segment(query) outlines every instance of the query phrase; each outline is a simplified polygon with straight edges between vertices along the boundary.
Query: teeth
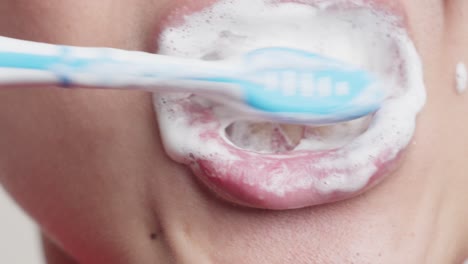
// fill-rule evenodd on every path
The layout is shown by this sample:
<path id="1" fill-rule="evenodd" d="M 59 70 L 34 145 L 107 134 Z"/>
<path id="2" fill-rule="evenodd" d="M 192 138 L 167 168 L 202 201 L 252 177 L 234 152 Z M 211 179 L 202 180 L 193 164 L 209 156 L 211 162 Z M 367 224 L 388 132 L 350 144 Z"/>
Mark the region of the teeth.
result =
<path id="1" fill-rule="evenodd" d="M 304 133 L 304 127 L 289 125 L 284 125 L 269 123 L 237 122 L 235 122 L 226 128 L 226 134 L 233 144 L 241 148 L 262 153 L 280 153 L 293 150 L 301 140 Z"/>
<path id="2" fill-rule="evenodd" d="M 279 127 L 282 133 L 287 140 L 288 140 L 290 144 L 295 146 L 298 145 L 304 136 L 305 127 L 304 126 L 292 125 L 285 124 L 281 124 L 277 127 Z"/>
<path id="3" fill-rule="evenodd" d="M 350 142 L 360 135 L 364 133 L 368 128 L 372 119 L 372 115 L 358 119 L 333 125 L 318 127 L 306 127 L 304 133 L 304 138 L 307 140 L 302 140 L 300 145 L 295 149 L 312 150 L 324 150 L 335 149 L 343 146 Z"/>
<path id="4" fill-rule="evenodd" d="M 294 150 L 321 150 L 334 149 L 342 146 L 351 141 L 366 131 L 372 118 L 370 116 L 344 123 L 327 126 L 317 127 L 312 127 L 293 125 L 266 123 L 258 123 L 243 121 L 233 123 L 226 128 L 226 135 L 233 144 L 243 149 L 249 150 L 261 153 L 282 153 Z"/>

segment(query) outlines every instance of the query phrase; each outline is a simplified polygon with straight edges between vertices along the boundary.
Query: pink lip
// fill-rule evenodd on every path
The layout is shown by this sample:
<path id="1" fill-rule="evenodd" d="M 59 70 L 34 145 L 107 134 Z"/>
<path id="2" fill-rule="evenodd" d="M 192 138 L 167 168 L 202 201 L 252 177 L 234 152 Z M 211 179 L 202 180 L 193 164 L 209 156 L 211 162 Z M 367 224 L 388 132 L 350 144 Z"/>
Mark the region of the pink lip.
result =
<path id="1" fill-rule="evenodd" d="M 333 164 L 349 158 L 353 155 L 352 151 L 348 151 L 344 148 L 326 151 L 295 151 L 282 154 L 263 154 L 243 150 L 234 146 L 224 138 L 221 125 L 216 121 L 212 111 L 198 107 L 189 100 L 178 102 L 190 118 L 191 125 L 210 124 L 216 124 L 199 133 L 199 140 L 215 142 L 223 149 L 229 153 L 230 158 L 219 156 L 212 156 L 206 158 L 190 153 L 182 162 L 189 165 L 197 177 L 214 192 L 225 199 L 234 203 L 252 207 L 272 209 L 290 209 L 333 202 L 353 197 L 379 182 L 386 175 L 396 168 L 402 155 L 403 149 L 394 157 L 390 158 L 392 151 L 382 150 L 379 155 L 371 158 L 366 164 L 347 166 L 340 168 L 334 166 L 327 168 L 315 165 L 322 164 L 324 160 Z M 337 174 L 352 179 L 354 174 L 370 166 L 378 168 L 364 185 L 354 188 L 348 191 L 336 190 L 329 192 L 320 191 L 317 185 L 326 185 L 330 175 Z M 308 181 L 303 179 L 313 179 Z"/>
<path id="2" fill-rule="evenodd" d="M 338 164 L 353 157 L 353 149 L 345 147 L 327 151 L 294 151 L 283 154 L 263 154 L 242 150 L 231 144 L 223 135 L 224 129 L 209 109 L 201 108 L 186 99 L 177 103 L 193 125 L 201 125 L 205 129 L 198 133 L 199 140 L 215 142 L 228 155 L 206 156 L 189 153 L 183 159 L 168 152 L 175 160 L 187 164 L 198 178 L 214 192 L 225 199 L 231 202 L 251 207 L 274 209 L 290 209 L 333 202 L 350 198 L 370 188 L 379 182 L 397 167 L 405 149 L 398 150 L 396 155 L 394 150 L 382 148 L 377 155 L 370 157 L 365 164 L 361 163 L 357 164 L 347 163 L 343 166 L 329 166 L 324 164 Z M 341 181 L 352 181 L 358 173 L 370 167 L 375 168 L 364 183 L 346 188 L 327 189 L 328 181 L 335 179 Z M 365 2 L 403 18 L 403 8 L 392 1 L 377 0 Z M 343 7 L 348 8 L 351 1 L 341 1 L 337 8 Z M 324 2 L 320 1 L 296 1 L 299 2 Z M 329 177 L 336 174 L 338 177 Z"/>
<path id="3" fill-rule="evenodd" d="M 195 172 L 199 178 L 219 195 L 228 200 L 235 203 L 251 207 L 274 209 L 291 209 L 328 203 L 346 199 L 354 196 L 366 190 L 379 182 L 385 175 L 396 167 L 399 159 L 388 160 L 384 162 L 380 162 L 378 157 L 373 162 L 377 165 L 379 169 L 371 178 L 365 186 L 358 190 L 349 192 L 335 191 L 325 194 L 317 190 L 312 186 L 290 190 L 288 193 L 279 195 L 273 192 L 262 189 L 260 186 L 268 180 L 268 174 L 280 168 L 284 168 L 288 169 L 290 174 L 289 181 L 296 181 L 302 178 L 312 175 L 318 179 L 323 175 L 327 175 L 335 172 L 353 174 L 353 169 L 339 170 L 302 169 L 301 166 L 305 167 L 314 162 L 320 162 L 320 155 L 333 155 L 333 153 L 322 153 L 318 155 L 313 155 L 317 153 L 307 153 L 302 157 L 289 157 L 280 159 L 273 157 L 256 157 L 248 153 L 243 153 L 239 151 L 233 154 L 243 158 L 239 161 L 231 162 L 196 159 L 199 170 Z M 253 184 L 246 184 L 243 179 L 245 174 L 256 175 L 259 180 Z M 264 168 L 260 169 L 254 164 L 263 164 Z M 224 167 L 231 171 L 226 173 Z"/>

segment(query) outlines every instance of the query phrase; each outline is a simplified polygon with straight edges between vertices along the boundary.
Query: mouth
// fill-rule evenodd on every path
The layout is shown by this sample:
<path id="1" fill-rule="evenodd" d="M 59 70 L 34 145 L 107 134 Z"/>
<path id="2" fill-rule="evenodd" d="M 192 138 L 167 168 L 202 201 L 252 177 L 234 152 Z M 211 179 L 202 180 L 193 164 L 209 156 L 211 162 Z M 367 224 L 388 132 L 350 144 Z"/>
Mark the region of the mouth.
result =
<path id="1" fill-rule="evenodd" d="M 176 161 L 188 165 L 197 177 L 219 196 L 231 202 L 251 207 L 271 209 L 291 209 L 333 202 L 353 197 L 369 189 L 394 171 L 403 159 L 404 151 L 409 144 L 414 133 L 417 114 L 425 103 L 425 96 L 422 69 L 419 58 L 403 24 L 403 16 L 377 1 L 295 1 L 227 0 L 218 2 L 198 12 L 184 16 L 184 21 L 176 26 L 167 25 L 159 38 L 160 53 L 209 60 L 226 59 L 239 56 L 253 49 L 271 46 L 283 46 L 311 51 L 355 65 L 375 74 L 391 95 L 376 113 L 353 121 L 320 127 L 271 123 L 247 119 L 236 115 L 229 107 L 192 94 L 155 94 L 155 103 L 163 141 L 167 154 Z"/>

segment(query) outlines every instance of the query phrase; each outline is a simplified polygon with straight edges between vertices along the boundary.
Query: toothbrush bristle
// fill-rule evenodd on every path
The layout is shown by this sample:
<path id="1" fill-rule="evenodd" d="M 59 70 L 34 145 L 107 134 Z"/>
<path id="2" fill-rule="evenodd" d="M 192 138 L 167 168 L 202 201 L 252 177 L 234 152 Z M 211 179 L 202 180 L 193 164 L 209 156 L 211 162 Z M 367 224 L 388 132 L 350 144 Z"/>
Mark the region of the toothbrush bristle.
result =
<path id="1" fill-rule="evenodd" d="M 342 121 L 351 118 L 356 118 L 377 110 L 380 104 L 385 99 L 385 92 L 376 85 L 374 76 L 368 71 L 317 54 L 285 48 L 268 48 L 251 52 L 246 58 L 246 69 L 252 69 L 253 82 L 251 86 L 246 86 L 246 100 L 249 105 L 257 109 L 268 112 L 276 112 L 294 114 L 325 122 Z"/>
<path id="2" fill-rule="evenodd" d="M 280 92 L 284 96 L 316 97 L 323 98 L 333 96 L 348 96 L 351 92 L 351 88 L 349 83 L 344 81 L 335 81 L 332 77 L 324 76 L 317 78 L 311 73 L 299 73 L 289 70 L 276 72 L 268 72 L 264 74 L 263 86 L 266 91 L 273 92 Z"/>
<path id="3" fill-rule="evenodd" d="M 311 97 L 314 96 L 315 86 L 315 80 L 312 74 L 301 74 L 301 77 L 299 81 L 300 84 L 301 96 L 307 97 Z"/>
<path id="4" fill-rule="evenodd" d="M 319 97 L 328 97 L 332 95 L 332 82 L 331 78 L 327 77 L 322 77 L 317 80 L 317 93 Z"/>
<path id="5" fill-rule="evenodd" d="M 278 89 L 279 85 L 279 79 L 277 74 L 273 72 L 269 72 L 265 74 L 265 87 L 267 91 L 274 91 Z"/>
<path id="6" fill-rule="evenodd" d="M 339 82 L 336 84 L 335 91 L 335 95 L 340 96 L 345 96 L 349 95 L 350 91 L 350 88 L 349 83 L 345 82 Z"/>
<path id="7" fill-rule="evenodd" d="M 284 71 L 286 72 L 282 72 L 281 77 L 282 80 L 281 85 L 283 93 L 283 95 L 288 96 L 295 96 L 297 92 L 297 76 L 296 72 L 292 71 Z"/>

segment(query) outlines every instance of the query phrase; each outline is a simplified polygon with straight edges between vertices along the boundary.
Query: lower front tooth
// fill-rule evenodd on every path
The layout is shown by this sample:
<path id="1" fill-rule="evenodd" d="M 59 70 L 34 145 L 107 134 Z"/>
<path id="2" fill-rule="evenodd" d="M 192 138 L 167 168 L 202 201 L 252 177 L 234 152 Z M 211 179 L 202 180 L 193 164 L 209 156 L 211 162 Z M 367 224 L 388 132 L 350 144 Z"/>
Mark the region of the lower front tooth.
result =
<path id="1" fill-rule="evenodd" d="M 282 125 L 278 125 L 278 126 L 284 137 L 288 142 L 289 144 L 294 146 L 298 145 L 304 136 L 305 128 L 304 126 L 281 124 Z"/>

